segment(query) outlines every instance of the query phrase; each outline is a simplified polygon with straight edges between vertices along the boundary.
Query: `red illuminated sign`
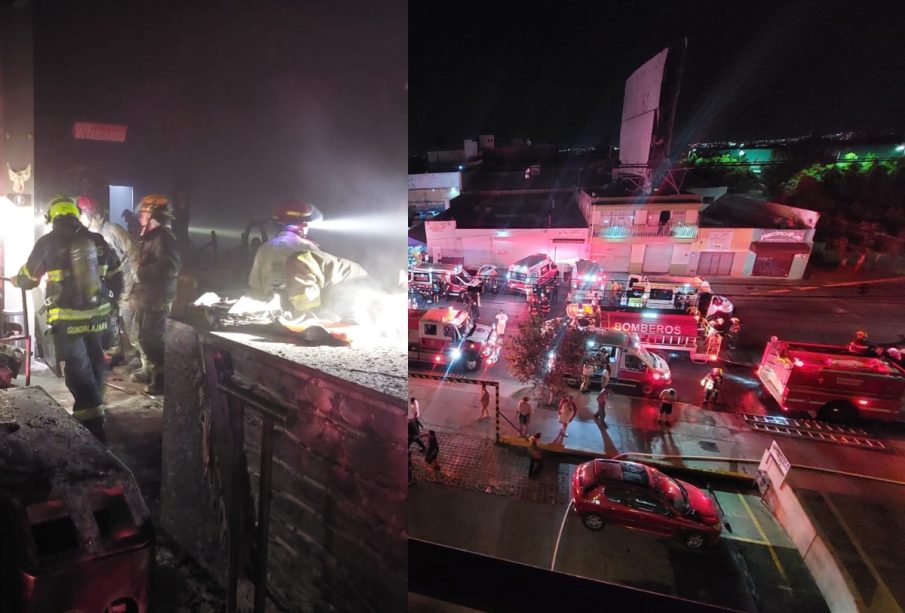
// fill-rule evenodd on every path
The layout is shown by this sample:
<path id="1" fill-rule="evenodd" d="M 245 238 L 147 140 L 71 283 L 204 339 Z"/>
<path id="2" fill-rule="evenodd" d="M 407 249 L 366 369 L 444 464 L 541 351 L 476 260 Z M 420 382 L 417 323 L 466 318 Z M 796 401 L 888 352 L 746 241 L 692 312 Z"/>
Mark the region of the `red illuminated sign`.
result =
<path id="1" fill-rule="evenodd" d="M 81 140 L 88 140 L 110 142 L 126 142 L 127 126 L 108 124 L 77 122 L 73 126 L 73 138 Z"/>
<path id="2" fill-rule="evenodd" d="M 641 313 L 633 312 L 605 312 L 605 325 L 609 328 L 630 333 L 637 333 L 639 337 L 654 336 L 666 336 L 693 337 L 697 335 L 697 324 L 692 316 L 682 315 L 657 314 L 656 318 L 644 318 Z"/>

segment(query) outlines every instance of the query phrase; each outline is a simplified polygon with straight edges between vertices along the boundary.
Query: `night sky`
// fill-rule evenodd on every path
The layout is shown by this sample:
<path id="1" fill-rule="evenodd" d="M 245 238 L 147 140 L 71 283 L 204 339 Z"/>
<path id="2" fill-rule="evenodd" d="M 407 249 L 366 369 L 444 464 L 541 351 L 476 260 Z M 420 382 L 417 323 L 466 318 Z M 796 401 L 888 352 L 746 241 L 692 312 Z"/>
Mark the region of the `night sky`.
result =
<path id="1" fill-rule="evenodd" d="M 905 2 L 710 2 L 704 1 L 507 3 L 458 1 L 410 3 L 410 150 L 413 154 L 436 148 L 462 147 L 462 138 L 488 132 L 502 138 L 526 136 L 542 142 L 594 144 L 607 140 L 617 145 L 625 78 L 658 51 L 688 36 L 688 52 L 675 127 L 675 138 L 690 142 L 767 138 L 845 131 L 883 132 L 902 131 L 905 114 Z"/>
<path id="2" fill-rule="evenodd" d="M 172 195 L 177 182 L 189 186 L 194 228 L 223 230 L 222 237 L 235 236 L 253 219 L 268 218 L 279 200 L 293 195 L 317 204 L 328 218 L 347 218 L 364 214 L 397 223 L 399 231 L 375 239 L 373 223 L 366 227 L 370 239 L 391 246 L 403 266 L 406 199 L 407 69 L 407 4 L 402 0 L 377 3 L 355 0 L 337 3 L 266 0 L 254 2 L 38 2 L 35 28 L 36 150 L 38 187 L 44 177 L 71 177 L 73 166 L 87 161 L 111 183 L 134 185 L 136 200 L 149 191 Z M 127 144 L 73 142 L 70 133 L 73 120 L 125 124 L 129 129 Z M 318 238 L 325 247 L 342 250 L 340 254 L 361 259 L 389 249 L 366 248 L 363 240 L 336 240 L 322 233 Z M 75 189 L 65 184 L 53 186 L 54 191 Z"/>

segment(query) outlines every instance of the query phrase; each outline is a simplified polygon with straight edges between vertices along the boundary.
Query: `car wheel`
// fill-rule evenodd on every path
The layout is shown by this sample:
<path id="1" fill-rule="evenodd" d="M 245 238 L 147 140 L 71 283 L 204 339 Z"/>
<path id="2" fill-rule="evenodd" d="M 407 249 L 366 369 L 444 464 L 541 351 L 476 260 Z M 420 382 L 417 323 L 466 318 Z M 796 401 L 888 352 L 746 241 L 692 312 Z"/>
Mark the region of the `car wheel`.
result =
<path id="1" fill-rule="evenodd" d="M 598 531 L 602 529 L 605 525 L 603 518 L 599 515 L 595 513 L 589 513 L 582 515 L 582 520 L 585 526 L 589 529 L 594 531 Z"/>
<path id="2" fill-rule="evenodd" d="M 468 353 L 465 357 L 464 363 L 464 367 L 467 372 L 473 372 L 479 369 L 480 363 L 480 358 L 478 354 L 472 353 Z"/>
<path id="3" fill-rule="evenodd" d="M 683 540 L 686 547 L 690 549 L 698 549 L 702 547 L 705 543 L 705 539 L 704 535 L 698 532 L 689 532 L 684 535 Z"/>
<path id="4" fill-rule="evenodd" d="M 648 397 L 652 396 L 653 391 L 653 387 L 649 385 L 645 385 L 641 387 L 641 391 L 643 395 Z"/>
<path id="5" fill-rule="evenodd" d="M 857 418 L 857 411 L 852 405 L 846 402 L 837 401 L 828 403 L 821 408 L 818 413 L 818 418 L 825 421 L 836 423 L 853 423 Z"/>

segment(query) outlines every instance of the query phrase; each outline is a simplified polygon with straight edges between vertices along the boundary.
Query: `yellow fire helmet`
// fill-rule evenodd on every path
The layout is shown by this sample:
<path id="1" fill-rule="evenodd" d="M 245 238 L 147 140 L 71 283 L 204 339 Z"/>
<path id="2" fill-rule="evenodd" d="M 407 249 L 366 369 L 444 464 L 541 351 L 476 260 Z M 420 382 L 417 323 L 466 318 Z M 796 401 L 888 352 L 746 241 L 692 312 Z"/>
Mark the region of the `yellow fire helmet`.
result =
<path id="1" fill-rule="evenodd" d="M 75 201 L 71 198 L 66 196 L 57 196 L 52 199 L 45 215 L 45 222 L 49 224 L 53 222 L 58 217 L 65 215 L 71 215 L 78 218 L 80 213 Z"/>

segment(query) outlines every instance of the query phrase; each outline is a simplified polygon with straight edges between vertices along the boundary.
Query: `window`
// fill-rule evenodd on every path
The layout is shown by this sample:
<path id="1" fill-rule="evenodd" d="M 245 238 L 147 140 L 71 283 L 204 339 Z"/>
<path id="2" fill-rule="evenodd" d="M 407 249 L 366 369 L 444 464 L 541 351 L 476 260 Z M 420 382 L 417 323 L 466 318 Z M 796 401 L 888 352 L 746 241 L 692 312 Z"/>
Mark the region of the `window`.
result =
<path id="1" fill-rule="evenodd" d="M 605 484 L 604 489 L 604 494 L 607 499 L 612 502 L 625 505 L 629 505 L 633 499 L 631 491 L 624 487 L 621 487 L 617 485 L 613 485 Z"/>
<path id="2" fill-rule="evenodd" d="M 634 497 L 634 498 L 630 505 L 640 510 L 665 515 L 668 513 L 666 506 L 651 493 L 643 492 L 637 492 Z"/>
<path id="3" fill-rule="evenodd" d="M 427 336 L 437 336 L 437 324 L 427 323 L 424 326 L 424 334 Z"/>
<path id="4" fill-rule="evenodd" d="M 458 330 L 454 325 L 448 324 L 444 326 L 444 336 L 453 339 L 458 339 Z"/>
<path id="5" fill-rule="evenodd" d="M 627 354 L 625 357 L 624 363 L 626 369 L 638 372 L 643 372 L 645 369 L 645 365 L 639 357 L 632 355 Z"/>
<path id="6" fill-rule="evenodd" d="M 670 289 L 652 289 L 650 293 L 649 300 L 665 301 L 673 301 L 673 291 Z"/>

